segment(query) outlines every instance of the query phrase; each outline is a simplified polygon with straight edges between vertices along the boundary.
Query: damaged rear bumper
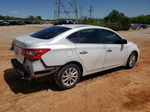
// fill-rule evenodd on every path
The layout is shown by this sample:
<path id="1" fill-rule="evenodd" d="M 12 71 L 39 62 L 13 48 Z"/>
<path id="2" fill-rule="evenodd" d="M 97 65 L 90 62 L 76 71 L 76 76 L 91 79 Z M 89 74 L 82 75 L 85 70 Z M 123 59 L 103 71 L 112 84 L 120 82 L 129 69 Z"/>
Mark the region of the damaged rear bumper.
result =
<path id="1" fill-rule="evenodd" d="M 25 65 L 20 63 L 17 59 L 11 59 L 11 61 L 12 65 L 16 72 L 17 71 L 22 77 L 22 79 L 25 79 L 30 80 L 34 78 L 38 78 L 43 77 L 56 73 L 60 67 L 44 67 L 44 70 L 36 71 L 34 71 L 34 67 L 32 66 L 34 66 L 34 62 L 30 62 L 30 64 L 26 64 L 26 63 L 25 61 Z"/>

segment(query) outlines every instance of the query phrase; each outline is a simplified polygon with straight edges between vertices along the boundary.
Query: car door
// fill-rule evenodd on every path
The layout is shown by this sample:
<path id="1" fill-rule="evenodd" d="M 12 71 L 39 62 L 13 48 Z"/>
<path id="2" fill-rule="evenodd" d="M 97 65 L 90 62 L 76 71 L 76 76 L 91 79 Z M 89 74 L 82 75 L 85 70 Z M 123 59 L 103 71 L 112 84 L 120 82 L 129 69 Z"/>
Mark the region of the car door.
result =
<path id="1" fill-rule="evenodd" d="M 104 45 L 100 43 L 100 34 L 98 30 L 96 29 L 85 29 L 87 30 L 83 30 L 79 31 L 77 40 L 76 45 L 76 52 L 88 72 L 93 72 L 101 68 L 103 68 L 104 61 L 105 57 L 105 52 Z"/>
<path id="2" fill-rule="evenodd" d="M 123 39 L 117 34 L 115 32 L 108 30 L 103 30 L 102 28 L 101 32 L 102 36 L 102 43 L 103 43 L 105 47 L 106 55 L 105 59 L 104 68 L 111 68 L 111 67 L 123 65 L 125 60 L 125 55 L 127 54 L 126 45 L 124 44 L 122 44 Z"/>

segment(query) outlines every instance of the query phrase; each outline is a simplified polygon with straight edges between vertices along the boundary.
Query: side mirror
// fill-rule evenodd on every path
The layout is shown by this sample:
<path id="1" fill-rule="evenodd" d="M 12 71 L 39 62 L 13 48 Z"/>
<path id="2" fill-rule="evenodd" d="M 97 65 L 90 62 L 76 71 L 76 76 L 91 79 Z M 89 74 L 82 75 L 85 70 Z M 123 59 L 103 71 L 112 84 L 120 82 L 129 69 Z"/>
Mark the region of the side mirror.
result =
<path id="1" fill-rule="evenodd" d="M 127 40 L 125 39 L 123 39 L 122 42 L 122 44 L 127 44 Z"/>

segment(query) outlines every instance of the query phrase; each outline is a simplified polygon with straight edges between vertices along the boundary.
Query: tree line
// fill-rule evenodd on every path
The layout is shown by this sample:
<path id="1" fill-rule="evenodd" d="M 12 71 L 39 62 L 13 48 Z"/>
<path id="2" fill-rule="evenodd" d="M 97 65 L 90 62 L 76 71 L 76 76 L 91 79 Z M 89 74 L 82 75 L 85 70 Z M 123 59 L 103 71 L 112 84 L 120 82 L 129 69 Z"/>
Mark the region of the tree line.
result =
<path id="1" fill-rule="evenodd" d="M 139 16 L 130 18 L 131 23 L 135 23 L 144 24 L 150 24 L 150 15 L 141 15 Z"/>
<path id="2" fill-rule="evenodd" d="M 0 15 L 0 20 L 16 20 L 29 21 L 41 21 L 42 19 L 42 17 L 40 16 L 35 16 L 35 17 L 31 15 L 26 18 L 22 18 L 9 16 L 4 16 Z"/>
<path id="3" fill-rule="evenodd" d="M 131 24 L 150 24 L 150 15 L 142 15 L 135 17 L 128 17 L 124 15 L 125 14 L 116 10 L 112 10 L 107 16 L 102 19 L 96 19 L 94 18 L 90 19 L 86 17 L 85 17 L 81 20 L 79 20 L 79 23 L 88 24 L 96 25 L 101 26 L 108 27 L 114 30 L 127 30 L 129 29 Z"/>
<path id="4" fill-rule="evenodd" d="M 138 24 L 150 24 L 150 15 L 142 15 L 135 17 L 129 17 L 125 16 L 125 14 L 116 10 L 112 10 L 107 16 L 101 19 L 99 18 L 93 18 L 83 17 L 82 19 L 78 19 L 78 23 L 81 24 L 89 24 L 93 25 L 102 26 L 108 27 L 114 30 L 128 30 L 131 24 L 131 23 Z M 19 18 L 15 17 L 5 16 L 0 15 L 0 20 L 21 20 L 36 21 L 40 21 L 42 20 L 41 16 L 35 16 L 35 17 L 31 15 L 26 18 Z M 63 19 L 61 20 L 66 20 L 64 19 Z"/>

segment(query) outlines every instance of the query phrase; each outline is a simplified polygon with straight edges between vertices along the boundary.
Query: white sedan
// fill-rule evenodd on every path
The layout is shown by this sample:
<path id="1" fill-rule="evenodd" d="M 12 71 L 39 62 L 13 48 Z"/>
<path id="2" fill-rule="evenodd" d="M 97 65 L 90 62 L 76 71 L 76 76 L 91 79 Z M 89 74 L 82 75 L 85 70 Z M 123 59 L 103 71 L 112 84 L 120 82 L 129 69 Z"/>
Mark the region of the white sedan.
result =
<path id="1" fill-rule="evenodd" d="M 121 66 L 125 66 L 128 68 L 132 68 L 138 60 L 140 55 L 139 49 L 137 45 L 133 43 L 128 41 L 116 32 L 110 29 L 103 27 L 94 26 L 88 25 L 59 25 L 57 26 L 53 26 L 37 32 L 31 35 L 23 36 L 17 38 L 13 41 L 12 46 L 15 53 L 16 59 L 12 59 L 12 64 L 14 68 L 17 72 L 21 74 L 24 79 L 29 79 L 43 77 L 49 75 L 53 76 L 56 83 L 60 88 L 64 89 L 68 89 L 74 87 L 79 80 L 81 76 L 83 76 L 98 72 L 109 69 Z"/>

